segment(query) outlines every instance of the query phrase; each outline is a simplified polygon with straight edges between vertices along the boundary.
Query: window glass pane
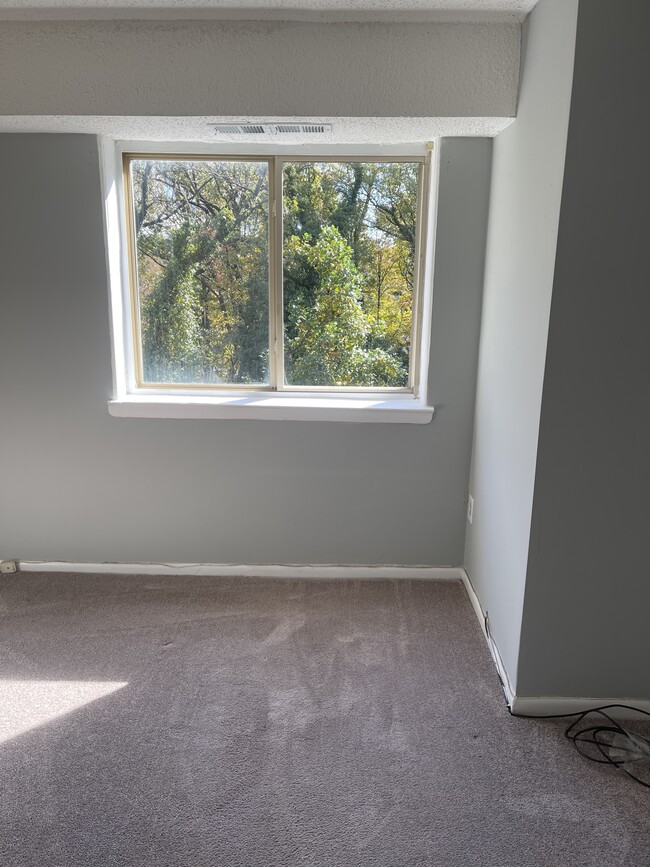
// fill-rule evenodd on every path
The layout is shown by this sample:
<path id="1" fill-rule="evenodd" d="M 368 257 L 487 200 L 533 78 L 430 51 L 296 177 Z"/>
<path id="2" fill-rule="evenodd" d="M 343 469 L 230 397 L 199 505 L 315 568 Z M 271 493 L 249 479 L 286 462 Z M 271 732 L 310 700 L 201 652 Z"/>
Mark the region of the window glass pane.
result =
<path id="1" fill-rule="evenodd" d="M 404 387 L 408 385 L 414 280 L 419 163 L 291 162 L 284 164 L 283 263 L 285 379 L 289 385 Z"/>
<path id="2" fill-rule="evenodd" d="M 144 381 L 152 383 L 229 384 L 267 383 L 269 379 L 268 264 L 268 163 L 251 161 L 165 160 L 132 160 L 131 164 L 136 242 L 138 290 Z"/>

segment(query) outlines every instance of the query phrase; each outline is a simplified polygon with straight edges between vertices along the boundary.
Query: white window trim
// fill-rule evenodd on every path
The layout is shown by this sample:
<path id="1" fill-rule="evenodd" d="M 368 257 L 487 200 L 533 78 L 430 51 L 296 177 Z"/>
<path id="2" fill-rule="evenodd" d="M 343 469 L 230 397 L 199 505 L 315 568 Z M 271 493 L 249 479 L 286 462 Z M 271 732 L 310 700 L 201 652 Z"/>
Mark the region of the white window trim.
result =
<path id="1" fill-rule="evenodd" d="M 276 391 L 232 388 L 225 390 L 170 388 L 164 391 L 137 386 L 134 365 L 133 330 L 131 326 L 131 308 L 122 166 L 124 153 L 205 153 L 212 147 L 206 144 L 121 142 L 101 137 L 99 141 L 110 310 L 114 396 L 108 402 L 109 414 L 118 417 L 166 418 L 235 418 L 347 422 L 426 423 L 431 420 L 435 409 L 426 403 L 432 305 L 433 259 L 439 164 L 439 148 L 434 148 L 422 204 L 425 229 L 420 251 L 420 267 L 418 365 L 415 375 L 417 393 L 356 390 L 352 392 L 333 390 Z M 423 150 L 423 145 L 373 148 L 374 157 L 408 156 Z M 299 157 L 319 150 L 302 147 L 267 148 L 270 156 L 278 152 Z M 357 149 L 349 145 L 339 148 L 329 145 L 326 156 L 355 156 Z M 245 146 L 228 146 L 229 153 L 249 154 L 253 151 Z M 359 156 L 369 156 L 369 146 L 358 147 Z"/>

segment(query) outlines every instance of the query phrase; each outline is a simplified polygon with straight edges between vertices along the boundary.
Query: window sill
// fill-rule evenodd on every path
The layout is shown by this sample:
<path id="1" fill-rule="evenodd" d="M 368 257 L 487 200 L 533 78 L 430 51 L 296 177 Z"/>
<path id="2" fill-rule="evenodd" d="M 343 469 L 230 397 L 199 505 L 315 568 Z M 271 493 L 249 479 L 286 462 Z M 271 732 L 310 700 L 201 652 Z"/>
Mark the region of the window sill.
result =
<path id="1" fill-rule="evenodd" d="M 325 394 L 313 396 L 259 393 L 235 395 L 223 395 L 206 397 L 171 395 L 130 394 L 108 402 L 108 407 L 110 415 L 118 417 L 203 419 L 207 418 L 347 422 L 402 423 L 425 424 L 431 421 L 434 411 L 433 407 L 424 405 L 412 396 L 396 398 L 376 394 L 335 396 Z"/>

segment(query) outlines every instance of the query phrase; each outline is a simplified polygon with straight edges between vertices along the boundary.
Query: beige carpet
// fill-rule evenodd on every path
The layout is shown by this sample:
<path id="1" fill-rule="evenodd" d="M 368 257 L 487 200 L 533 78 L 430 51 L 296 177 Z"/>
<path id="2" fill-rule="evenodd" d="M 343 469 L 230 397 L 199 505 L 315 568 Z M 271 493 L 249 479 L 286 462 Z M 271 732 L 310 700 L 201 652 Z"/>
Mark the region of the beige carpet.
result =
<path id="1" fill-rule="evenodd" d="M 585 762 L 563 738 L 563 724 L 510 718 L 478 627 L 461 584 L 408 581 L 361 582 L 45 575 L 5 575 L 0 582 L 0 866 L 5 867 L 191 867 L 343 867 L 475 867 L 606 867 L 650 865 L 649 793 L 614 770 Z"/>

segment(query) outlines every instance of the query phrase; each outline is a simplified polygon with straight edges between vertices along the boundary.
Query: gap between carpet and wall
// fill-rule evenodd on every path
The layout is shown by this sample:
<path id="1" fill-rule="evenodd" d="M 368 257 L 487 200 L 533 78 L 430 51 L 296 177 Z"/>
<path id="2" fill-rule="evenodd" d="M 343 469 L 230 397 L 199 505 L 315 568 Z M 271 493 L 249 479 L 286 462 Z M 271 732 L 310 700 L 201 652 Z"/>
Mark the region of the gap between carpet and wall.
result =
<path id="1" fill-rule="evenodd" d="M 18 572 L 63 572 L 72 573 L 138 575 L 146 574 L 221 577 L 295 578 L 324 580 L 329 579 L 385 580 L 406 579 L 444 581 L 460 581 L 464 586 L 496 668 L 507 706 L 513 714 L 525 716 L 577 713 L 594 707 L 612 704 L 632 705 L 643 711 L 650 712 L 650 699 L 574 697 L 570 696 L 518 696 L 513 688 L 499 651 L 490 630 L 489 619 L 482 607 L 468 575 L 463 567 L 405 566 L 389 565 L 291 564 L 211 564 L 187 563 L 119 563 L 15 560 Z M 620 717 L 634 718 L 635 714 L 631 711 L 626 714 L 618 713 Z"/>

